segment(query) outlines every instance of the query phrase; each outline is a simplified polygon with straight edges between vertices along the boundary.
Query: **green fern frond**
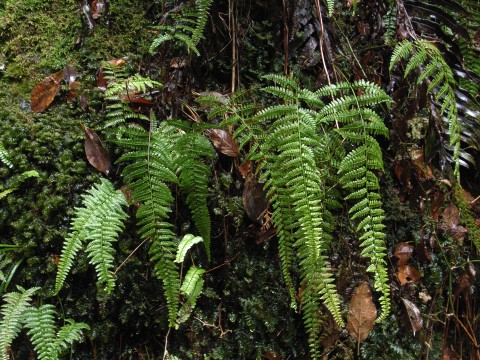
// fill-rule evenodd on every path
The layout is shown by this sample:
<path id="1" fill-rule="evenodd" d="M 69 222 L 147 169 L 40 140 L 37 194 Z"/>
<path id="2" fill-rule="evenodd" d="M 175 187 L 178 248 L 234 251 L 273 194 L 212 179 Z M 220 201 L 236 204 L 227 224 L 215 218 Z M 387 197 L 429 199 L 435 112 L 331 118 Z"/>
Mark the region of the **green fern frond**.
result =
<path id="1" fill-rule="evenodd" d="M 326 0 L 328 15 L 331 16 L 333 15 L 334 8 L 335 2 L 335 0 Z M 356 2 L 355 3 L 356 5 Z"/>
<path id="2" fill-rule="evenodd" d="M 38 355 L 38 359 L 43 360 L 58 360 L 63 351 L 67 349 L 74 341 L 83 341 L 83 330 L 89 330 L 89 326 L 83 323 L 76 323 L 71 320 L 66 320 L 68 323 L 61 328 L 57 334 L 56 329 L 55 320 L 57 313 L 53 305 L 48 304 L 38 307 L 31 307 L 24 312 L 23 316 L 26 327 L 35 351 Z"/>
<path id="3" fill-rule="evenodd" d="M 203 241 L 202 237 L 195 236 L 191 234 L 186 234 L 179 243 L 175 261 L 177 263 L 183 263 L 186 254 L 191 247 L 196 244 Z"/>
<path id="4" fill-rule="evenodd" d="M 179 43 L 184 45 L 189 50 L 200 56 L 200 53 L 197 47 L 199 43 L 204 37 L 203 32 L 208 19 L 208 13 L 213 0 L 196 0 L 194 8 L 182 7 L 180 14 L 176 16 L 176 21 L 174 25 L 160 25 L 155 27 L 161 34 L 153 40 L 150 49 L 150 53 L 154 53 L 157 48 L 166 41 L 179 40 Z"/>
<path id="5" fill-rule="evenodd" d="M 395 47 L 390 63 L 390 71 L 402 58 L 410 57 L 404 72 L 405 77 L 415 69 L 421 68 L 417 81 L 418 85 L 423 81 L 427 81 L 427 92 L 433 93 L 435 100 L 439 105 L 440 111 L 440 115 L 444 114 L 448 122 L 450 139 L 450 145 L 453 149 L 454 171 L 454 175 L 459 182 L 460 172 L 459 173 L 460 160 L 460 147 L 462 127 L 458 118 L 457 102 L 455 94 L 456 82 L 452 70 L 435 44 L 425 40 L 415 40 L 412 44 L 405 39 Z"/>
<path id="6" fill-rule="evenodd" d="M 205 163 L 205 161 L 211 161 L 215 156 L 215 152 L 211 143 L 205 136 L 198 132 L 190 132 L 178 138 L 175 148 L 178 153 L 178 163 L 180 171 L 179 179 L 180 183 L 180 189 L 186 193 L 186 198 L 187 204 L 191 212 L 196 228 L 203 239 L 208 258 L 210 260 L 210 239 L 211 223 L 207 203 L 208 183 L 211 173 L 210 166 Z"/>
<path id="7" fill-rule="evenodd" d="M 59 263 L 55 286 L 55 292 L 58 293 L 61 289 L 66 278 L 73 264 L 74 257 L 78 254 L 84 242 L 91 241 L 87 247 L 87 251 L 91 260 L 91 263 L 95 265 L 99 281 L 105 285 L 107 292 L 113 291 L 114 281 L 113 276 L 110 271 L 113 266 L 113 252 L 112 245 L 116 240 L 122 228 L 122 220 L 127 216 L 122 209 L 122 205 L 127 205 L 126 201 L 121 191 L 114 189 L 112 184 L 107 179 L 102 179 L 100 184 L 94 185 L 83 198 L 83 207 L 76 209 L 74 218 L 71 224 L 70 230 L 64 242 L 62 251 Z"/>
<path id="8" fill-rule="evenodd" d="M 7 151 L 4 146 L 4 145 L 0 140 L 0 161 L 2 161 L 7 167 L 12 168 L 13 166 L 9 158 L 9 155 Z"/>
<path id="9" fill-rule="evenodd" d="M 170 141 L 163 131 L 163 127 L 168 126 L 162 123 L 160 127 L 146 131 L 141 128 L 122 128 L 116 143 L 130 150 L 117 161 L 121 162 L 126 161 L 135 161 L 124 167 L 123 174 L 126 182 L 131 190 L 134 201 L 140 204 L 136 214 L 139 228 L 138 232 L 142 239 L 149 239 L 152 243 L 149 251 L 151 258 L 155 265 L 154 274 L 163 281 L 164 292 L 167 301 L 170 326 L 174 326 L 176 321 L 180 286 L 178 268 L 174 262 L 176 251 L 175 235 L 172 230 L 172 224 L 168 222 L 168 219 L 174 199 L 168 186 L 171 183 L 178 184 L 173 155 L 173 147 Z"/>
<path id="10" fill-rule="evenodd" d="M 185 296 L 185 300 L 178 312 L 178 316 L 176 324 L 176 328 L 178 328 L 180 324 L 186 321 L 195 307 L 197 299 L 200 296 L 203 289 L 204 281 L 203 277 L 202 277 L 206 270 L 193 266 L 191 266 L 186 274 L 181 287 L 180 291 L 183 296 Z"/>
<path id="11" fill-rule="evenodd" d="M 4 303 L 0 309 L 1 318 L 0 323 L 0 353 L 2 360 L 9 360 L 10 356 L 7 352 L 9 347 L 21 330 L 24 312 L 29 309 L 32 295 L 41 288 L 37 287 L 31 288 L 26 290 L 18 286 L 18 292 L 10 292 L 3 295 Z"/>
<path id="12" fill-rule="evenodd" d="M 384 219 L 381 198 L 378 192 L 380 188 L 377 177 L 374 172 L 383 170 L 383 162 L 381 148 L 373 136 L 378 135 L 388 136 L 388 130 L 381 119 L 371 107 L 378 104 L 391 102 L 390 97 L 376 85 L 362 80 L 352 84 L 344 83 L 327 86 L 318 90 L 317 94 L 334 97 L 319 113 L 320 123 L 332 123 L 337 122 L 343 125 L 335 131 L 354 146 L 338 163 L 339 182 L 347 193 L 345 200 L 354 202 L 349 211 L 352 221 L 357 223 L 356 230 L 360 235 L 362 251 L 362 256 L 369 258 L 371 265 L 366 270 L 374 274 L 374 288 L 382 294 L 380 300 L 382 311 L 376 322 L 384 320 L 389 315 L 390 305 L 388 279 L 385 260 L 386 256 L 385 237 L 383 221 Z M 402 47 L 394 56 L 402 57 L 405 51 Z"/>

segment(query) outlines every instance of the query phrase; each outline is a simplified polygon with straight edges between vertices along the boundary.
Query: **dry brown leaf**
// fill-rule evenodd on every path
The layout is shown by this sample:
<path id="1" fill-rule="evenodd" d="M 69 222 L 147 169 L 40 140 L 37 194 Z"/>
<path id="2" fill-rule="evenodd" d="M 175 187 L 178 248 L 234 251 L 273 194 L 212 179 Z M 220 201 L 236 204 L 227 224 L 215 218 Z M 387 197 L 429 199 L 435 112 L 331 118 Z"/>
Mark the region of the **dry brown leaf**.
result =
<path id="1" fill-rule="evenodd" d="M 451 202 L 444 210 L 441 215 L 442 217 L 442 221 L 448 230 L 456 227 L 459 223 L 459 210 L 457 206 Z"/>
<path id="2" fill-rule="evenodd" d="M 60 70 L 44 79 L 33 88 L 31 95 L 31 111 L 36 113 L 44 111 L 51 103 L 55 97 L 60 87 L 61 82 L 64 78 L 64 70 Z"/>
<path id="3" fill-rule="evenodd" d="M 421 277 L 421 275 L 416 268 L 411 265 L 403 265 L 398 267 L 398 271 L 397 275 L 399 280 L 402 285 L 406 285 L 406 284 L 418 281 Z"/>
<path id="4" fill-rule="evenodd" d="M 210 138 L 214 146 L 217 150 L 225 155 L 232 157 L 238 156 L 239 149 L 239 145 L 233 138 L 231 134 L 226 131 L 219 129 L 214 129 L 209 132 Z"/>
<path id="5" fill-rule="evenodd" d="M 64 80 L 70 85 L 76 81 L 77 74 L 76 69 L 69 65 L 68 65 L 64 68 L 63 73 L 64 71 Z"/>
<path id="6" fill-rule="evenodd" d="M 402 298 L 402 300 L 405 306 L 410 324 L 414 335 L 422 329 L 423 325 L 423 320 L 421 312 L 415 304 L 409 300 Z"/>
<path id="7" fill-rule="evenodd" d="M 251 172 L 252 162 L 251 160 L 247 160 L 242 164 L 239 165 L 239 170 L 244 180 L 245 179 L 246 179 Z"/>
<path id="8" fill-rule="evenodd" d="M 395 249 L 394 256 L 398 258 L 399 260 L 398 265 L 401 266 L 406 264 L 411 257 L 414 249 L 414 246 L 411 245 L 405 242 L 402 242 L 397 245 Z"/>
<path id="9" fill-rule="evenodd" d="M 97 134 L 92 130 L 87 127 L 82 125 L 84 129 L 85 133 L 85 152 L 87 159 L 91 165 L 100 171 L 108 175 L 111 164 L 111 160 L 107 151 L 102 144 Z"/>
<path id="10" fill-rule="evenodd" d="M 249 218 L 254 221 L 262 225 L 263 225 L 264 220 L 262 215 L 264 214 L 268 207 L 268 201 L 266 197 L 266 194 L 263 188 L 263 184 L 259 183 L 254 175 L 250 175 L 246 180 L 244 186 L 242 197 L 244 208 Z"/>
<path id="11" fill-rule="evenodd" d="M 372 293 L 369 284 L 366 282 L 362 282 L 356 289 L 350 301 L 349 308 L 349 313 L 347 325 L 346 327 L 352 337 L 359 343 L 363 342 L 368 336 L 374 325 L 377 315 L 377 310 L 372 300 Z"/>

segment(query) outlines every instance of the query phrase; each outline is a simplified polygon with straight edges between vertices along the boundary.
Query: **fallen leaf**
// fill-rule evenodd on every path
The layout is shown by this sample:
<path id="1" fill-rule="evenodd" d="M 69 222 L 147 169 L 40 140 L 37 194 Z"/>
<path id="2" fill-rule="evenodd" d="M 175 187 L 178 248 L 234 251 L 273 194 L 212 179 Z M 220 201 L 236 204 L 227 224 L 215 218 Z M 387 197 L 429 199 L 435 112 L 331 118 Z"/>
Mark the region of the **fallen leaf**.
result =
<path id="1" fill-rule="evenodd" d="M 42 112 L 49 106 L 55 97 L 57 93 L 60 88 L 60 84 L 64 77 L 64 70 L 60 70 L 44 79 L 33 88 L 31 95 L 31 111 L 35 113 Z"/>
<path id="2" fill-rule="evenodd" d="M 416 305 L 412 302 L 409 300 L 402 298 L 402 300 L 405 306 L 410 324 L 414 335 L 422 329 L 423 325 L 423 319 L 420 311 Z"/>
<path id="3" fill-rule="evenodd" d="M 219 129 L 214 129 L 209 132 L 210 139 L 217 150 L 227 156 L 234 157 L 238 156 L 239 149 L 239 145 L 233 138 L 231 134 L 226 131 Z"/>
<path id="4" fill-rule="evenodd" d="M 415 249 L 415 252 L 417 260 L 421 263 L 430 263 L 432 262 L 432 258 L 429 251 L 428 251 L 425 239 L 422 238 L 418 243 Z"/>
<path id="5" fill-rule="evenodd" d="M 451 229 L 456 227 L 459 223 L 459 211 L 458 207 L 454 204 L 450 203 L 444 210 L 441 215 L 443 224 L 445 225 L 447 229 Z"/>
<path id="6" fill-rule="evenodd" d="M 356 289 L 350 301 L 349 308 L 349 313 L 347 325 L 346 327 L 352 337 L 359 343 L 363 342 L 368 336 L 374 325 L 377 315 L 377 310 L 372 300 L 372 293 L 369 284 L 366 282 L 362 282 Z"/>
<path id="7" fill-rule="evenodd" d="M 111 160 L 107 151 L 102 144 L 96 132 L 92 130 L 87 127 L 82 125 L 84 129 L 85 133 L 85 145 L 84 143 L 86 157 L 90 164 L 98 170 L 108 175 L 111 164 Z"/>
<path id="8" fill-rule="evenodd" d="M 245 179 L 246 179 L 251 171 L 252 164 L 251 160 L 248 160 L 242 164 L 239 165 L 239 170 L 244 180 Z"/>
<path id="9" fill-rule="evenodd" d="M 437 189 L 437 190 L 433 192 L 431 196 L 430 207 L 430 214 L 431 216 L 434 221 L 438 221 L 439 214 L 440 208 L 443 204 L 445 197 L 443 193 Z"/>
<path id="10" fill-rule="evenodd" d="M 403 265 L 398 267 L 398 271 L 397 276 L 401 284 L 404 285 L 414 282 L 418 281 L 421 277 L 421 275 L 416 268 L 411 265 Z"/>
<path id="11" fill-rule="evenodd" d="M 398 265 L 401 266 L 406 264 L 411 257 L 414 249 L 414 246 L 409 244 L 405 242 L 402 242 L 397 245 L 395 249 L 394 256 L 398 258 L 399 260 Z"/>
<path id="12" fill-rule="evenodd" d="M 264 359 L 267 360 L 281 360 L 282 358 L 280 353 L 278 352 L 268 352 L 264 354 Z"/>
<path id="13" fill-rule="evenodd" d="M 263 216 L 268 207 L 268 201 L 266 197 L 266 194 L 263 188 L 263 184 L 259 183 L 256 177 L 251 174 L 246 180 L 244 186 L 242 197 L 244 208 L 249 218 L 254 221 L 262 225 L 264 221 Z"/>
<path id="14" fill-rule="evenodd" d="M 100 90 L 105 91 L 107 88 L 108 81 L 105 77 L 105 75 L 103 67 L 100 67 L 97 72 L 97 88 L 102 89 Z M 124 65 L 128 59 L 128 57 L 123 57 L 121 58 L 108 60 L 107 62 L 112 65 L 115 66 L 120 67 Z"/>
<path id="15" fill-rule="evenodd" d="M 101 0 L 93 0 L 92 3 L 92 18 L 96 20 L 97 19 L 101 16 L 105 9 L 105 3 Z"/>

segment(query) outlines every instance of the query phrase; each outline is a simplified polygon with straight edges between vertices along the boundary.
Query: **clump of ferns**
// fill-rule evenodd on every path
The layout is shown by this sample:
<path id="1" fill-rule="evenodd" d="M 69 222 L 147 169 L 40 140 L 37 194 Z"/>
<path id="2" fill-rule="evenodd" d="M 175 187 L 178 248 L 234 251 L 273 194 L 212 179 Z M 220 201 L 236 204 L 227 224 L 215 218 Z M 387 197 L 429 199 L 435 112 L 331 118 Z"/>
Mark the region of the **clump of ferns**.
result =
<path id="1" fill-rule="evenodd" d="M 404 77 L 408 76 L 413 70 L 420 69 L 417 79 L 417 84 L 424 82 L 428 84 L 427 93 L 433 94 L 434 100 L 438 107 L 439 116 L 444 116 L 444 120 L 448 123 L 448 131 L 450 138 L 450 145 L 453 150 L 454 172 L 454 177 L 459 181 L 460 175 L 461 137 L 462 127 L 458 117 L 457 102 L 455 94 L 456 82 L 452 71 L 436 45 L 426 40 L 419 39 L 412 42 L 404 40 L 397 45 L 393 52 L 390 63 L 390 70 L 403 59 L 408 58 L 409 59 L 404 71 Z"/>
<path id="2" fill-rule="evenodd" d="M 315 92 L 300 87 L 295 79 L 277 75 L 267 75 L 266 79 L 277 83 L 262 90 L 267 93 L 273 95 L 280 104 L 269 106 L 257 112 L 252 112 L 252 106 L 241 105 L 237 111 L 232 103 L 220 103 L 212 110 L 216 117 L 223 112 L 226 118 L 221 125 L 227 126 L 236 125 L 235 135 L 241 138 L 245 146 L 249 140 L 251 147 L 248 157 L 257 162 L 257 169 L 273 208 L 272 221 L 277 230 L 283 275 L 290 290 L 292 305 L 296 306 L 293 271 L 298 267 L 301 280 L 301 306 L 313 359 L 319 357 L 319 338 L 322 319 L 318 309 L 323 303 L 340 326 L 344 324 L 341 314 L 341 305 L 328 257 L 333 239 L 335 220 L 332 212 L 340 206 L 340 194 L 334 187 L 339 183 L 347 194 L 345 200 L 353 205 L 349 207 L 350 218 L 356 225 L 355 230 L 361 238 L 362 254 L 370 260 L 368 271 L 374 274 L 374 288 L 381 293 L 380 302 L 383 311 L 377 321 L 385 320 L 390 310 L 390 302 L 383 227 L 383 216 L 377 173 L 383 170 L 381 149 L 374 136 L 387 134 L 387 130 L 380 117 L 374 110 L 374 105 L 391 102 L 389 96 L 375 84 L 363 81 L 326 86 Z"/>
<path id="3" fill-rule="evenodd" d="M 4 302 L 0 310 L 0 358 L 3 360 L 10 360 L 9 348 L 14 339 L 18 336 L 22 329 L 26 329 L 35 350 L 39 359 L 50 360 L 57 360 L 68 351 L 75 342 L 79 342 L 83 340 L 83 331 L 89 330 L 89 326 L 84 323 L 78 323 L 70 319 L 65 319 L 65 324 L 58 330 L 56 325 L 57 313 L 54 306 L 50 304 L 44 304 L 36 307 L 31 304 L 34 293 L 38 291 L 38 287 L 27 289 L 26 290 L 18 286 L 18 291 L 6 293 L 3 297 Z"/>
<path id="4" fill-rule="evenodd" d="M 188 318 L 201 291 L 203 281 L 201 277 L 204 271 L 193 265 L 182 280 L 178 263 L 182 264 L 187 250 L 195 243 L 204 241 L 207 257 L 210 258 L 210 218 L 206 202 L 208 180 L 210 176 L 210 168 L 207 164 L 214 156 L 214 150 L 208 139 L 184 123 L 182 130 L 165 122 L 158 123 L 152 118 L 148 129 L 135 125 L 118 127 L 116 144 L 122 146 L 126 151 L 117 162 L 126 164 L 122 172 L 133 202 L 139 206 L 136 212 L 138 232 L 142 240 L 149 243 L 149 254 L 154 267 L 154 274 L 162 281 L 168 309 L 169 326 L 177 326 Z M 108 294 L 114 290 L 115 282 L 114 259 L 115 249 L 114 245 L 123 227 L 126 214 L 123 208 L 127 205 L 123 192 L 115 189 L 109 181 L 103 179 L 100 184 L 95 185 L 84 197 L 84 207 L 77 208 L 70 232 L 65 241 L 60 259 L 55 290 L 60 291 L 73 264 L 74 259 L 85 243 L 87 254 L 95 268 L 101 286 Z M 186 201 L 191 211 L 196 228 L 202 237 L 186 237 L 179 243 L 170 218 L 175 199 L 172 190 L 177 185 L 186 195 Z M 186 299 L 179 309 L 180 296 Z"/>
<path id="5" fill-rule="evenodd" d="M 161 24 L 154 27 L 160 34 L 153 41 L 149 50 L 153 54 L 158 47 L 163 43 L 167 41 L 173 41 L 175 45 L 182 45 L 199 56 L 201 55 L 197 47 L 198 43 L 204 38 L 203 33 L 208 17 L 208 12 L 212 4 L 212 0 L 195 0 L 195 5 L 192 7 L 183 3 L 171 11 L 173 21 L 173 25 L 165 24 Z M 165 21 L 166 15 L 161 21 Z"/>

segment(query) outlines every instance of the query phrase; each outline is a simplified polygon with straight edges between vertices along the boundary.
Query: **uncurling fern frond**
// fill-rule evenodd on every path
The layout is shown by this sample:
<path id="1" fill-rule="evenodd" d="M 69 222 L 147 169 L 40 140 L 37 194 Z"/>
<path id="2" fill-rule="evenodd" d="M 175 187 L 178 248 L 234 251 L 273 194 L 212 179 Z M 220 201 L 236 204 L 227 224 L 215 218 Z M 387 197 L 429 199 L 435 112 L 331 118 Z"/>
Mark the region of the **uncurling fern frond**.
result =
<path id="1" fill-rule="evenodd" d="M 200 133 L 191 131 L 179 137 L 175 145 L 175 149 L 178 154 L 178 162 L 180 173 L 179 178 L 181 191 L 186 193 L 186 202 L 191 212 L 196 228 L 203 239 L 208 258 L 210 260 L 210 239 L 211 223 L 207 203 L 208 183 L 211 173 L 210 167 L 205 161 L 210 161 L 214 158 L 215 154 L 213 147 L 210 141 Z"/>
<path id="2" fill-rule="evenodd" d="M 64 242 L 57 273 L 55 288 L 56 294 L 60 291 L 67 276 L 73 264 L 74 259 L 86 241 L 90 241 L 86 249 L 91 263 L 95 266 L 99 282 L 104 285 L 109 294 L 114 288 L 114 277 L 111 271 L 113 267 L 113 245 L 123 227 L 123 221 L 126 215 L 122 208 L 127 203 L 121 191 L 114 189 L 112 184 L 107 179 L 102 179 L 100 184 L 94 185 L 83 198 L 83 207 L 76 209 L 74 218 L 71 224 L 70 230 Z"/>
<path id="3" fill-rule="evenodd" d="M 179 293 L 180 285 L 178 268 L 174 262 L 176 251 L 175 235 L 172 230 L 172 225 L 168 219 L 174 199 L 168 186 L 170 183 L 179 184 L 172 155 L 173 149 L 171 142 L 166 138 L 162 129 L 163 123 L 160 128 L 152 128 L 148 131 L 137 127 L 127 127 L 120 129 L 119 136 L 116 142 L 129 151 L 117 161 L 130 163 L 123 170 L 124 179 L 132 193 L 134 201 L 140 204 L 136 214 L 139 228 L 138 232 L 142 239 L 149 239 L 151 243 L 150 251 L 151 259 L 155 265 L 154 274 L 163 281 L 164 292 L 167 301 L 170 326 L 174 326 L 177 316 Z"/>
<path id="4" fill-rule="evenodd" d="M 212 0 L 195 0 L 195 7 L 182 7 L 180 13 L 176 17 L 175 25 L 160 25 L 155 27 L 161 34 L 153 40 L 150 50 L 151 54 L 163 43 L 167 41 L 177 41 L 187 47 L 188 50 L 200 55 L 197 45 L 203 37 L 203 33 L 208 17 L 208 12 L 212 3 Z"/>
<path id="5" fill-rule="evenodd" d="M 461 135 L 462 127 L 458 117 L 457 103 L 455 94 L 456 84 L 452 70 L 445 60 L 440 50 L 431 42 L 424 40 L 416 40 L 412 43 L 406 40 L 404 40 L 395 47 L 390 63 L 390 71 L 398 63 L 402 60 L 409 57 L 404 73 L 405 78 L 409 74 L 414 70 L 420 68 L 420 72 L 417 79 L 417 84 L 426 81 L 428 86 L 426 91 L 434 94 L 435 101 L 439 106 L 439 115 L 445 115 L 444 119 L 449 124 L 450 145 L 453 149 L 454 171 L 454 175 L 458 181 L 461 173 L 459 172 L 460 160 L 460 153 Z"/>
<path id="6" fill-rule="evenodd" d="M 0 309 L 1 318 L 0 321 L 0 355 L 2 360 L 9 360 L 10 357 L 7 351 L 12 342 L 22 329 L 23 314 L 30 306 L 31 298 L 34 293 L 39 290 L 39 287 L 30 288 L 26 290 L 18 286 L 18 292 L 12 292 L 6 293 L 3 297 L 4 303 Z"/>

